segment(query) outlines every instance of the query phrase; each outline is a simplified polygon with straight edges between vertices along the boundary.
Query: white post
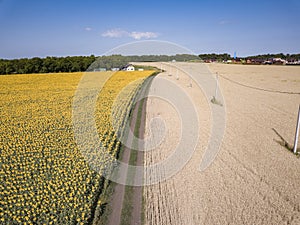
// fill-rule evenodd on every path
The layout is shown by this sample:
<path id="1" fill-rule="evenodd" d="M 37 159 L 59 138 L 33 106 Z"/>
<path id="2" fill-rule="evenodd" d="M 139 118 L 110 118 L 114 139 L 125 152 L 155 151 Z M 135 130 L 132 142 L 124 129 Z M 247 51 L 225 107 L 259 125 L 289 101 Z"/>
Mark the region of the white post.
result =
<path id="1" fill-rule="evenodd" d="M 190 82 L 189 86 L 192 87 L 192 78 L 190 76 Z M 189 65 L 189 71 L 193 71 L 191 69 L 191 65 Z"/>
<path id="2" fill-rule="evenodd" d="M 218 71 L 216 74 L 216 86 L 215 93 L 214 97 L 217 98 L 217 94 L 218 84 Z"/>
<path id="3" fill-rule="evenodd" d="M 161 70 L 160 68 L 162 74 L 162 62 L 161 64 Z"/>
<path id="4" fill-rule="evenodd" d="M 177 67 L 176 74 L 176 78 L 178 81 L 179 78 L 178 73 L 178 69 Z"/>
<path id="5" fill-rule="evenodd" d="M 294 148 L 294 154 L 298 153 L 297 152 L 298 139 L 299 133 L 300 117 L 300 106 L 299 104 L 298 115 L 297 120 L 296 131 L 295 135 Z"/>

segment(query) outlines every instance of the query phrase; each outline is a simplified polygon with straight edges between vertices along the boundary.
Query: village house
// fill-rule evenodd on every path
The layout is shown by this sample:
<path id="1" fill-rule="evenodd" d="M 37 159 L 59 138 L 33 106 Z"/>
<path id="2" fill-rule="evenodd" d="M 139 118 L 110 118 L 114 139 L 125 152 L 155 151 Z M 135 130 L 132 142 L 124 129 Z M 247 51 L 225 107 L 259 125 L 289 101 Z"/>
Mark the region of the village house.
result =
<path id="1" fill-rule="evenodd" d="M 135 67 L 131 64 L 127 64 L 127 65 L 121 68 L 121 70 L 126 71 L 135 71 Z"/>

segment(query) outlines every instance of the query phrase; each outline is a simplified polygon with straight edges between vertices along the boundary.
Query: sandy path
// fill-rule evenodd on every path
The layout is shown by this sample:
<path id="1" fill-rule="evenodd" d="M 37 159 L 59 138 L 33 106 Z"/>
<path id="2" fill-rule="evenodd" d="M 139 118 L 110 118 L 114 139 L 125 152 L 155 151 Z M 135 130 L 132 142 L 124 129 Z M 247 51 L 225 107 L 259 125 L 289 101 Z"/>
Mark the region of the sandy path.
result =
<path id="1" fill-rule="evenodd" d="M 108 224 L 117 225 L 123 223 L 122 218 L 122 211 L 124 206 L 124 198 L 126 194 L 126 185 L 120 184 L 116 184 L 115 186 L 113 195 L 110 204 L 110 208 L 112 211 L 108 219 Z M 142 219 L 143 205 L 143 186 L 133 186 L 130 192 L 131 197 L 132 195 L 131 204 L 132 209 L 130 217 L 130 221 L 126 221 L 133 225 L 142 223 Z M 144 135 L 145 127 L 145 121 L 146 113 L 147 99 L 142 100 L 144 101 L 139 101 L 134 107 L 130 123 L 130 130 L 134 133 L 138 125 L 139 138 L 143 139 Z M 134 150 L 129 148 L 125 146 L 121 159 L 122 162 L 129 164 Z M 134 164 L 138 166 L 143 166 L 144 162 L 144 151 L 136 151 L 136 159 Z M 152 77 L 151 80 L 148 80 L 149 83 L 145 83 L 140 95 L 144 96 L 148 89 L 151 83 Z M 135 147 L 135 144 L 132 137 L 129 136 L 127 141 L 132 144 L 130 145 Z M 121 174 L 127 174 L 127 170 Z M 141 117 L 139 123 L 136 121 Z M 138 113 L 141 107 L 141 113 Z M 142 148 L 142 146 L 138 146 L 138 148 Z"/>
<path id="2" fill-rule="evenodd" d="M 121 223 L 121 217 L 123 205 L 124 195 L 125 197 L 125 191 L 126 185 L 121 184 L 117 183 L 115 186 L 114 191 L 111 202 L 110 203 L 111 214 L 109 216 L 108 221 L 108 225 L 117 225 Z M 130 128 L 133 132 L 134 131 L 136 124 L 137 117 L 138 113 L 139 104 L 136 104 L 136 105 L 133 111 L 132 116 L 130 123 Z M 124 149 L 122 156 L 121 161 L 128 164 L 130 159 L 131 151 L 131 149 L 125 146 Z M 132 137 L 128 142 L 128 143 L 132 143 Z M 126 173 L 127 175 L 127 171 L 123 171 L 125 175 Z M 138 205 L 142 205 L 140 200 Z M 133 207 L 136 211 L 137 206 Z M 141 155 L 137 157 L 141 158 Z"/>
<path id="3" fill-rule="evenodd" d="M 142 214 L 143 210 L 142 206 L 143 196 L 143 187 L 141 186 L 136 186 L 138 187 L 133 187 L 133 195 L 132 204 L 133 210 L 132 208 L 131 223 L 133 225 L 140 225 L 142 222 Z M 146 107 L 147 103 L 147 99 L 146 98 L 143 102 L 141 117 L 141 122 L 139 128 L 139 138 L 143 139 L 144 135 L 145 125 Z M 138 151 L 137 154 L 136 164 L 134 165 L 141 166 L 142 166 L 144 162 L 144 152 L 142 151 Z"/>
<path id="4" fill-rule="evenodd" d="M 263 92 L 243 87 L 224 79 L 220 78 L 220 84 L 226 103 L 226 129 L 220 152 L 211 166 L 202 173 L 198 169 L 210 134 L 211 120 L 209 105 L 202 92 L 194 87 L 188 88 L 189 79 L 182 74 L 179 74 L 180 79 L 176 80 L 175 76 L 168 76 L 169 72 L 159 75 L 176 82 L 187 91 L 195 102 L 199 114 L 200 124 L 200 140 L 192 159 L 179 173 L 166 181 L 144 188 L 144 196 L 146 200 L 146 224 L 300 224 L 300 160 L 288 152 L 272 139 L 279 139 L 271 129 L 274 128 L 291 143 L 293 142 L 297 111 L 300 100 L 300 95 L 293 95 Z M 209 66 L 211 70 L 231 79 L 249 85 L 275 90 L 295 92 L 300 92 L 300 67 L 277 67 L 222 65 L 216 64 Z M 147 102 L 146 129 L 149 128 L 149 120 L 159 113 L 169 127 L 172 132 L 168 132 L 164 143 L 155 150 L 145 154 L 145 166 L 163 160 L 172 150 L 180 132 L 176 111 L 167 103 L 157 99 Z M 200 79 L 211 75 L 206 65 L 198 64 L 177 63 L 177 65 L 189 72 L 199 74 Z"/>

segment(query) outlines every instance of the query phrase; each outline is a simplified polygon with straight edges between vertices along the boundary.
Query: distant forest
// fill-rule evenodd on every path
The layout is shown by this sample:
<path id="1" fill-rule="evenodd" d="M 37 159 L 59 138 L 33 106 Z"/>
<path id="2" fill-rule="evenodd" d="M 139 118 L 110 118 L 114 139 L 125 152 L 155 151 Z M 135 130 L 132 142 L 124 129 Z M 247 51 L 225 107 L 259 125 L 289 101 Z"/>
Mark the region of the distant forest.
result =
<path id="1" fill-rule="evenodd" d="M 88 71 L 93 71 L 102 68 L 109 70 L 113 68 L 120 68 L 131 62 L 160 62 L 158 61 L 166 62 L 174 60 L 179 61 L 200 61 L 205 60 L 222 61 L 232 59 L 232 58 L 229 54 L 223 53 L 225 54 L 203 54 L 199 55 L 179 54 L 173 56 L 163 55 L 126 56 L 119 55 L 105 56 L 101 56 L 97 57 L 93 55 L 89 56 L 79 56 L 57 57 L 51 57 L 41 58 L 37 57 L 28 59 L 29 58 L 15 59 L 0 59 L 0 75 L 11 74 L 20 74 L 43 73 L 71 72 Z M 296 54 L 286 55 L 281 53 L 279 54 L 270 54 L 253 56 L 242 58 L 245 59 L 260 59 L 267 60 L 271 58 L 281 58 L 287 60 L 300 60 L 300 54 Z"/>
<path id="2" fill-rule="evenodd" d="M 255 59 L 268 60 L 274 58 L 281 58 L 281 59 L 290 61 L 295 60 L 300 60 L 300 54 L 286 54 L 281 53 L 277 54 L 268 54 L 252 56 L 246 57 L 242 59 Z"/>
<path id="3" fill-rule="evenodd" d="M 161 61 L 165 62 L 174 60 L 179 61 L 187 61 L 196 60 L 200 57 L 193 55 L 183 54 L 179 54 L 174 56 L 162 55 L 129 56 L 116 55 L 108 56 L 103 56 L 95 57 L 94 55 L 88 56 L 78 56 L 58 57 L 54 57 L 38 58 L 38 57 L 27 59 L 29 58 L 15 59 L 10 60 L 4 59 L 0 59 L 0 75 L 9 74 L 20 74 L 43 73 L 72 72 L 87 71 L 92 71 L 96 69 L 103 68 L 109 70 L 113 68 L 120 68 L 124 66 L 130 62 L 150 62 Z"/>
<path id="4" fill-rule="evenodd" d="M 288 60 L 291 61 L 296 60 L 300 60 L 300 54 L 287 54 L 280 53 L 276 54 L 267 54 L 251 56 L 243 57 L 236 57 L 243 60 L 252 59 L 267 60 L 275 58 L 280 58 L 284 60 Z M 221 62 L 225 60 L 230 60 L 234 58 L 230 56 L 231 55 L 225 53 L 223 54 L 216 54 L 212 53 L 214 54 L 201 54 L 200 53 L 199 58 L 203 60 L 208 60 L 217 61 Z"/>

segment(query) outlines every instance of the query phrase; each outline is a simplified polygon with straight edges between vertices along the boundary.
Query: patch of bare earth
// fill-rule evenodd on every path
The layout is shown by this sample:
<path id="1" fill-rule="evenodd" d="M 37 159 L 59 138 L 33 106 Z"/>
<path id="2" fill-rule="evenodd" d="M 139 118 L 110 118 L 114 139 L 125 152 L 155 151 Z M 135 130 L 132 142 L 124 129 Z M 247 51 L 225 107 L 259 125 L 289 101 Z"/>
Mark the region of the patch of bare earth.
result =
<path id="1" fill-rule="evenodd" d="M 260 91 L 236 84 L 229 80 L 252 86 L 267 89 L 291 92 L 300 92 L 300 67 L 276 66 L 255 66 L 212 64 L 208 65 L 193 63 L 175 63 L 180 67 L 191 73 L 195 73 L 198 77 L 211 76 L 217 72 L 225 78 L 219 77 L 219 82 L 225 102 L 226 112 L 226 128 L 220 151 L 216 158 L 209 168 L 202 172 L 198 169 L 209 139 L 212 120 L 209 107 L 210 99 L 206 99 L 202 91 L 194 86 L 188 88 L 189 78 L 179 72 L 179 80 L 174 76 L 168 76 L 169 72 L 158 75 L 172 80 L 187 91 L 193 100 L 199 115 L 200 131 L 200 138 L 193 157 L 185 167 L 173 177 L 160 183 L 144 187 L 145 209 L 145 224 L 181 224 L 185 225 L 192 224 L 300 224 L 300 160 L 273 140 L 278 138 L 271 128 L 276 129 L 289 143 L 293 143 L 298 108 L 300 101 L 300 95 L 284 94 Z M 165 121 L 168 128 L 164 142 L 154 150 L 144 153 L 144 165 L 146 166 L 163 160 L 169 155 L 180 137 L 180 126 L 176 112 L 168 103 L 158 99 L 147 100 L 146 128 L 145 137 L 149 131 L 151 118 L 155 117 L 159 114 Z"/>

